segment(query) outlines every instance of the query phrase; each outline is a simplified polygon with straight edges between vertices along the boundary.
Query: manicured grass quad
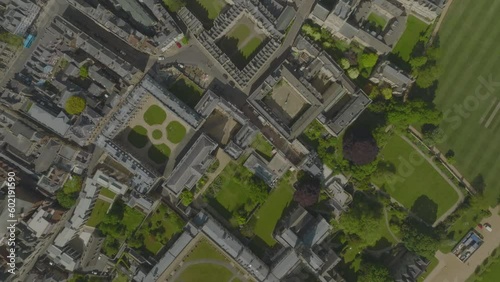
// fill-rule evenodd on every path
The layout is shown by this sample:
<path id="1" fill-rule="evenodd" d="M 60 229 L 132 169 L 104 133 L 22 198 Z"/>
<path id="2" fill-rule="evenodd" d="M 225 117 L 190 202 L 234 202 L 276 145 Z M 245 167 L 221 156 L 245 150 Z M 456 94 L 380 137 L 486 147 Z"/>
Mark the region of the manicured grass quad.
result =
<path id="1" fill-rule="evenodd" d="M 129 133 L 127 138 L 129 143 L 135 147 L 139 149 L 143 148 L 148 144 L 149 140 L 147 136 L 147 129 L 141 126 L 135 126 Z"/>
<path id="2" fill-rule="evenodd" d="M 458 194 L 440 174 L 409 144 L 399 136 L 393 135 L 381 152 L 383 160 L 392 164 L 396 170 L 394 175 L 382 177 L 374 180 L 375 184 L 386 191 L 399 202 L 407 208 L 411 210 L 424 220 L 431 224 L 438 218 L 455 204 L 458 199 Z"/>
<path id="3" fill-rule="evenodd" d="M 393 53 L 398 55 L 405 61 L 410 61 L 410 55 L 412 52 L 414 47 L 419 40 L 420 36 L 428 29 L 428 25 L 419 19 L 414 16 L 410 15 L 407 20 L 406 28 L 392 52 Z"/>
<path id="4" fill-rule="evenodd" d="M 219 188 L 216 188 L 216 193 L 213 198 L 209 198 L 209 204 L 213 207 L 224 217 L 229 220 L 234 218 L 235 214 L 246 213 L 247 216 L 255 207 L 258 203 L 262 203 L 267 195 L 267 192 L 262 190 L 267 189 L 267 185 L 265 183 L 255 180 L 254 175 L 246 168 L 236 163 L 230 163 L 225 168 L 214 181 L 209 189 L 210 191 L 220 183 Z"/>
<path id="5" fill-rule="evenodd" d="M 143 116 L 145 122 L 149 125 L 161 125 L 166 119 L 166 112 L 161 107 L 156 105 L 151 105 L 146 111 Z"/>
<path id="6" fill-rule="evenodd" d="M 271 193 L 268 198 L 255 215 L 256 221 L 254 232 L 256 236 L 257 236 L 269 246 L 271 247 L 276 244 L 276 240 L 274 239 L 273 234 L 276 225 L 282 216 L 285 209 L 291 202 L 293 198 L 294 190 L 288 179 L 283 179 L 275 189 Z"/>
<path id="7" fill-rule="evenodd" d="M 437 144 L 443 153 L 450 149 L 455 152 L 456 167 L 472 185 L 484 187 L 483 198 L 488 200 L 490 205 L 495 206 L 500 195 L 500 182 L 498 176 L 500 169 L 500 114 L 499 105 L 500 57 L 498 51 L 500 40 L 500 31 L 498 27 L 498 16 L 500 12 L 500 1 L 484 1 L 462 0 L 452 4 L 438 33 L 442 52 L 441 57 L 438 62 L 441 72 L 436 93 L 435 102 L 438 108 L 444 112 L 444 119 L 441 125 L 447 138 L 443 143 Z"/>
<path id="8" fill-rule="evenodd" d="M 230 268 L 229 262 L 224 255 L 209 242 L 205 240 L 201 240 L 186 258 L 184 259 L 185 263 L 193 263 L 183 270 L 179 277 L 179 281 L 189 281 L 224 282 L 229 282 L 233 276 L 232 271 L 225 266 L 212 263 L 199 261 L 202 260 L 212 260 L 215 262 L 226 263 Z M 201 263 L 196 263 L 198 261 Z"/>
<path id="9" fill-rule="evenodd" d="M 250 27 L 245 24 L 239 24 L 232 29 L 227 35 L 228 38 L 233 38 L 237 40 L 238 44 L 238 48 L 241 52 L 244 57 L 247 58 L 251 56 L 255 52 L 262 42 L 262 39 L 254 35 L 248 42 L 244 43 L 250 37 L 252 32 Z"/>
<path id="10" fill-rule="evenodd" d="M 167 133 L 167 139 L 171 142 L 175 144 L 177 144 L 181 142 L 185 136 L 186 134 L 186 129 L 180 122 L 176 121 L 173 121 L 168 124 L 166 129 Z"/>

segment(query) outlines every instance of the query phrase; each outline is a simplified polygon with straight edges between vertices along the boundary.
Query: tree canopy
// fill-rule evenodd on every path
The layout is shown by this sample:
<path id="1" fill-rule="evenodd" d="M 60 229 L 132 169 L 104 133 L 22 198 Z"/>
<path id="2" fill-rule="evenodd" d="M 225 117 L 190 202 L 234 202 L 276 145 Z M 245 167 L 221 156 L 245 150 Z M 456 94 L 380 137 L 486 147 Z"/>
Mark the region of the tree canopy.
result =
<path id="1" fill-rule="evenodd" d="M 181 194 L 180 197 L 181 203 L 185 206 L 189 206 L 193 200 L 193 196 L 194 197 L 192 192 L 188 190 L 184 190 Z"/>
<path id="2" fill-rule="evenodd" d="M 360 56 L 359 63 L 360 67 L 364 69 L 369 69 L 373 68 L 376 64 L 378 59 L 378 55 L 374 53 L 365 53 Z"/>
<path id="3" fill-rule="evenodd" d="M 296 190 L 294 194 L 294 200 L 302 206 L 306 207 L 310 206 L 318 202 L 320 191 L 320 182 L 319 180 L 308 175 L 302 172 L 299 177 L 297 184 Z"/>
<path id="4" fill-rule="evenodd" d="M 345 135 L 343 141 L 343 150 L 344 158 L 356 165 L 364 165 L 370 163 L 375 160 L 378 154 L 379 150 L 375 140 L 369 131 L 362 128 L 352 129 L 347 131 Z"/>
<path id="5" fill-rule="evenodd" d="M 86 101 L 83 97 L 79 96 L 73 96 L 67 99 L 65 106 L 65 109 L 67 113 L 73 115 L 77 115 L 79 114 L 85 109 L 86 105 Z"/>
<path id="6" fill-rule="evenodd" d="M 439 244 L 439 238 L 435 234 L 433 229 L 420 222 L 412 218 L 408 218 L 403 225 L 401 229 L 403 236 L 403 241 L 407 249 L 417 254 L 429 259 L 433 257 L 438 248 Z"/>
<path id="7" fill-rule="evenodd" d="M 388 268 L 381 264 L 365 262 L 361 264 L 360 270 L 360 274 L 358 277 L 358 281 L 361 282 L 384 282 L 393 281 L 393 280 L 390 275 Z"/>

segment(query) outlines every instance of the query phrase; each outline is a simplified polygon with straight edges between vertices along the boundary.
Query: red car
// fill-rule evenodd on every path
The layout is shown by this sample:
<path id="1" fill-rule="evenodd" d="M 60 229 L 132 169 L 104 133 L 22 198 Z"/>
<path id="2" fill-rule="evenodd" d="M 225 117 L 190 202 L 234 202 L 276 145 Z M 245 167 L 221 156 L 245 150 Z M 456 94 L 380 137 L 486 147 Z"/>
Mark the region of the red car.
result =
<path id="1" fill-rule="evenodd" d="M 176 43 L 176 44 L 178 48 L 182 48 L 182 47 L 181 43 L 177 42 Z"/>

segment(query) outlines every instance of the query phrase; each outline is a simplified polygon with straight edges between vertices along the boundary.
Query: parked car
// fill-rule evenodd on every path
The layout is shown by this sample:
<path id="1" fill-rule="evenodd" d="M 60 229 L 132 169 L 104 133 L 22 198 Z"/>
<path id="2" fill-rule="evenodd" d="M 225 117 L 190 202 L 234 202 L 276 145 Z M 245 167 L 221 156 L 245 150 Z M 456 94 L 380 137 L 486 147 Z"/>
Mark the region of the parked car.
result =
<path id="1" fill-rule="evenodd" d="M 489 223 L 485 223 L 484 226 L 484 227 L 487 231 L 492 232 L 492 228 L 490 224 Z"/>

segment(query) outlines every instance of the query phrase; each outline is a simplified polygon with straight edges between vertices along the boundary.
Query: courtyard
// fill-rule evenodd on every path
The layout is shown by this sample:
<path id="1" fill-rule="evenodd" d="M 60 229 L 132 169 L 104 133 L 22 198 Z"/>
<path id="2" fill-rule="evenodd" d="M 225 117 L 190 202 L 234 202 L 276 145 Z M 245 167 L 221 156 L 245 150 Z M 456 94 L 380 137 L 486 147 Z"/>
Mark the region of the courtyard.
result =
<path id="1" fill-rule="evenodd" d="M 135 234 L 136 238 L 143 241 L 143 245 L 146 250 L 154 255 L 158 253 L 169 241 L 173 237 L 177 234 L 182 232 L 185 223 L 176 213 L 166 206 L 162 204 L 160 204 L 157 209 L 150 214 L 140 229 Z"/>
<path id="2" fill-rule="evenodd" d="M 217 42 L 218 45 L 221 49 L 231 60 L 238 68 L 243 69 L 263 45 L 267 37 L 264 33 L 249 16 L 243 14 L 231 30 Z"/>
<path id="3" fill-rule="evenodd" d="M 295 122 L 311 105 L 298 93 L 296 89 L 291 86 L 284 78 L 275 85 L 273 89 L 262 101 L 272 110 L 275 115 L 279 117 L 282 122 L 289 126 Z"/>
<path id="4" fill-rule="evenodd" d="M 130 149 L 136 155 L 147 158 L 153 166 L 160 168 L 165 165 L 173 151 L 185 140 L 186 136 L 191 134 L 189 126 L 172 112 L 167 109 L 157 100 L 153 97 L 149 97 L 147 101 L 143 104 L 141 108 L 131 120 L 128 127 L 123 134 L 123 139 Z"/>
<path id="5" fill-rule="evenodd" d="M 268 187 L 264 182 L 257 178 L 247 169 L 243 166 L 235 162 L 231 162 L 225 168 L 210 185 L 205 193 L 205 195 L 211 207 L 215 209 L 218 213 L 236 227 L 245 223 L 247 218 L 258 205 L 264 203 L 268 195 Z"/>
<path id="6" fill-rule="evenodd" d="M 401 204 L 412 211 L 416 215 L 431 225 L 449 210 L 453 208 L 461 196 L 451 185 L 455 185 L 442 175 L 425 159 L 423 153 L 419 152 L 400 136 L 394 135 L 389 140 L 385 146 L 381 151 L 381 160 L 394 171 L 389 175 L 374 177 L 373 182 L 380 188 L 389 194 Z"/>

